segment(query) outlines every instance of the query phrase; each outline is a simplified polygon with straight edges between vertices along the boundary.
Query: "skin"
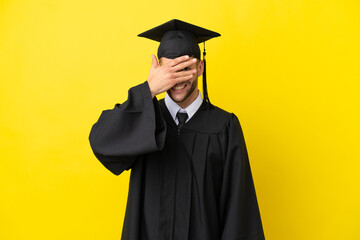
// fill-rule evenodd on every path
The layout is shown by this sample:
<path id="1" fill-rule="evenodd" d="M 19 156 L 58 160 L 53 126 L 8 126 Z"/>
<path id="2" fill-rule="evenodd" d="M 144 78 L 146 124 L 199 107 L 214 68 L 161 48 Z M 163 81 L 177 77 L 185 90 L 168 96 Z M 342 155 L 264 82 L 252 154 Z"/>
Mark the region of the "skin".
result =
<path id="1" fill-rule="evenodd" d="M 160 93 L 167 92 L 168 94 L 180 107 L 185 108 L 191 104 L 198 96 L 198 77 L 202 75 L 203 71 L 203 61 L 186 55 L 173 59 L 162 57 L 159 62 L 156 57 L 152 54 L 152 63 L 148 79 L 150 90 L 153 98 Z"/>

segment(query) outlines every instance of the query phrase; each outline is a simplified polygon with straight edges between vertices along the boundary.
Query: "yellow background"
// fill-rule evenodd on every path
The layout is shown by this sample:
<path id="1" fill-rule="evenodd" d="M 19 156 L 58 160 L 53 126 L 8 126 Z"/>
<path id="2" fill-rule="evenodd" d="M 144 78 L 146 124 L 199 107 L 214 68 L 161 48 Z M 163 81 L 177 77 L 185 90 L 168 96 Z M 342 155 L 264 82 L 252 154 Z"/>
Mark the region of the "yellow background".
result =
<path id="1" fill-rule="evenodd" d="M 135 36 L 140 33 L 171 19 L 176 18 L 219 32 L 223 35 L 206 43 L 210 101 L 238 116 L 244 131 L 266 238 L 276 240 L 360 239 L 360 200 L 359 107 L 360 5 L 358 0 L 255 0 L 225 1 L 204 0 L 194 1 L 100 1 L 48 0 L 18 1 L 2 0 L 0 4 L 0 146 L 1 153 L 0 180 L 0 240 L 27 239 L 120 239 L 127 197 L 129 172 L 116 176 L 104 168 L 92 153 L 88 140 L 90 129 L 104 110 L 126 100 L 128 88 L 146 81 L 150 67 L 152 53 L 156 54 L 158 43 Z"/>

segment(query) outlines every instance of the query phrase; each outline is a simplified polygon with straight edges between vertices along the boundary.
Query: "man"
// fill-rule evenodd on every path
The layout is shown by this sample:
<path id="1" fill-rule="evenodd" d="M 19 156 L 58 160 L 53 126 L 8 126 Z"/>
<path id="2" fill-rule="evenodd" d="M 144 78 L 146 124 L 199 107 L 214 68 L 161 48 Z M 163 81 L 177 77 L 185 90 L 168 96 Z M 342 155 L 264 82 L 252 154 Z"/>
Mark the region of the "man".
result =
<path id="1" fill-rule="evenodd" d="M 161 42 L 158 51 L 159 62 L 152 54 L 152 64 L 147 81 L 130 89 L 127 101 L 122 104 L 116 104 L 113 109 L 103 111 L 98 121 L 93 125 L 89 138 L 94 154 L 104 166 L 117 176 L 125 170 L 132 169 L 131 174 L 128 199 L 122 235 L 122 240 L 260 240 L 264 239 L 262 224 L 245 143 L 241 127 L 237 117 L 211 104 L 207 95 L 205 79 L 204 90 L 204 101 L 198 88 L 198 77 L 205 73 L 205 63 L 200 57 L 199 42 L 205 41 L 220 34 L 175 19 L 139 35 Z M 157 100 L 156 96 L 163 92 L 167 92 L 165 99 Z"/>

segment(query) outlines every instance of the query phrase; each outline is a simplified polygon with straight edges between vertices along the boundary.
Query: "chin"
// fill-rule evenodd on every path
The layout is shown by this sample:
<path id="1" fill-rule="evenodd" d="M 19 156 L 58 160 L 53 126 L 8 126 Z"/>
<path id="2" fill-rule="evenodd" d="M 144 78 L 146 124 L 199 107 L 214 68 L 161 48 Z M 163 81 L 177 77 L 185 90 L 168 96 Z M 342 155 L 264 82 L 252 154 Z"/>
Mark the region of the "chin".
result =
<path id="1" fill-rule="evenodd" d="M 170 94 L 170 96 L 174 102 L 183 102 L 188 96 L 187 95 L 183 96 L 175 95 Z"/>

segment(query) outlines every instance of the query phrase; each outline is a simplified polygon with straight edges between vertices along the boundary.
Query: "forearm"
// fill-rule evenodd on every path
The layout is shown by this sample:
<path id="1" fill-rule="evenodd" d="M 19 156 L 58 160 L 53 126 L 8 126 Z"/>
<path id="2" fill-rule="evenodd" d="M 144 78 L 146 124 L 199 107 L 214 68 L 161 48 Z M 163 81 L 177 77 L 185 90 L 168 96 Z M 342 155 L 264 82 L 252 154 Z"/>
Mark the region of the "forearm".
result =
<path id="1" fill-rule="evenodd" d="M 127 101 L 122 104 L 116 104 L 113 109 L 103 111 L 98 121 L 92 127 L 89 137 L 90 144 L 96 157 L 101 161 L 109 162 L 118 162 L 128 164 L 127 161 L 133 161 L 134 157 L 162 149 L 164 144 L 166 128 L 159 109 L 158 103 L 156 98 L 153 99 L 147 82 L 141 84 L 130 89 Z"/>

